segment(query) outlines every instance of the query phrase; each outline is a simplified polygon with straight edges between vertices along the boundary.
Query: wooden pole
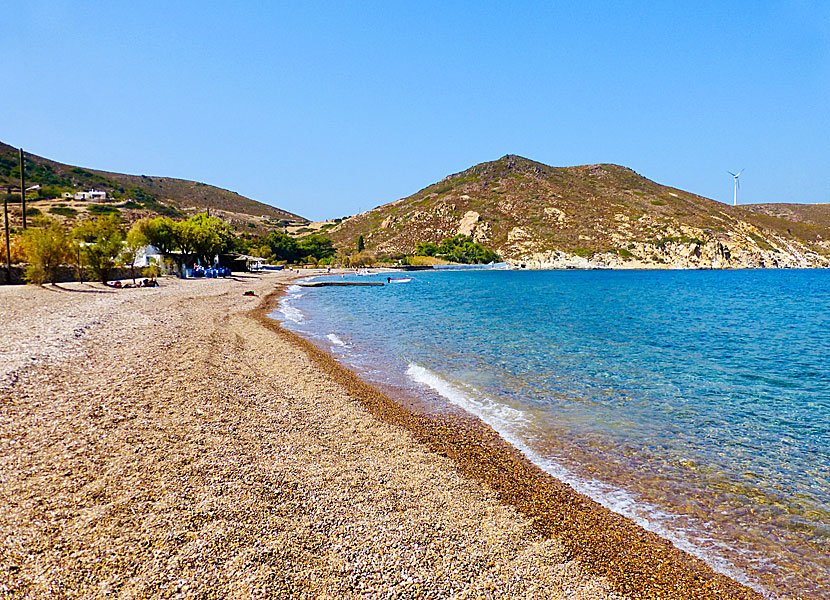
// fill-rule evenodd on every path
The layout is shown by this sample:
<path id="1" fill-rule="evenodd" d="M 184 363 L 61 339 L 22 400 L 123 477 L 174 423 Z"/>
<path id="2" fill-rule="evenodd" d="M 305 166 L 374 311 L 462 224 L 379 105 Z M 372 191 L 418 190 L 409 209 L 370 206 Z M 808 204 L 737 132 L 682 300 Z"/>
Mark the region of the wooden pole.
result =
<path id="1" fill-rule="evenodd" d="M 24 152 L 21 147 L 19 150 L 20 171 L 21 193 L 22 217 L 22 227 L 25 231 L 27 227 L 26 216 L 25 191 L 25 177 L 24 156 Z"/>
<path id="2" fill-rule="evenodd" d="M 11 285 L 11 271 L 10 248 L 10 234 L 9 229 L 8 206 L 8 199 L 11 194 L 11 187 L 7 186 L 7 193 L 4 197 L 4 212 L 5 234 L 5 239 L 7 259 L 6 264 L 6 283 Z"/>

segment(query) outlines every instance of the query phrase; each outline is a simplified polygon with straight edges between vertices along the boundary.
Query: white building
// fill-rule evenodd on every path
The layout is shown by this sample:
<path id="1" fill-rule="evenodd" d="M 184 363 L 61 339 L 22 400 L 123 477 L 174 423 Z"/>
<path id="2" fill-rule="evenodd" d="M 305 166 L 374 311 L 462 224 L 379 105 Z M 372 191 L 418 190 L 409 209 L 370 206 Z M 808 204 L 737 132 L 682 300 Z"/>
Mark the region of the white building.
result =
<path id="1" fill-rule="evenodd" d="M 151 245 L 148 245 L 141 248 L 136 252 L 136 256 L 134 264 L 135 267 L 145 267 L 152 263 L 163 265 L 163 257 L 155 247 Z"/>
<path id="2" fill-rule="evenodd" d="M 107 193 L 104 191 L 91 190 L 87 192 L 78 192 L 74 193 L 68 192 L 62 194 L 62 197 L 66 199 L 83 200 L 107 200 Z"/>

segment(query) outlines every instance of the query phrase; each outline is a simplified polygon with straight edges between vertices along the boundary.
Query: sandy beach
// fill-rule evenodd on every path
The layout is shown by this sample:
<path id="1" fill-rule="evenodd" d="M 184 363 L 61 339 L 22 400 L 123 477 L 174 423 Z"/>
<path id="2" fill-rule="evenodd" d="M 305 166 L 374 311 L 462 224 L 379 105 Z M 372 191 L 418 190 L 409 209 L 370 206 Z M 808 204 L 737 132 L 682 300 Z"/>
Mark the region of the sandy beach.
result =
<path id="1" fill-rule="evenodd" d="M 112 290 L 96 284 L 63 284 L 61 288 L 26 286 L 0 287 L 0 596 L 18 598 L 251 598 L 755 598 L 760 597 L 543 474 L 475 420 L 437 421 L 410 412 L 362 382 L 313 345 L 280 328 L 265 315 L 292 273 L 268 273 L 223 280 L 163 280 L 160 288 Z"/>

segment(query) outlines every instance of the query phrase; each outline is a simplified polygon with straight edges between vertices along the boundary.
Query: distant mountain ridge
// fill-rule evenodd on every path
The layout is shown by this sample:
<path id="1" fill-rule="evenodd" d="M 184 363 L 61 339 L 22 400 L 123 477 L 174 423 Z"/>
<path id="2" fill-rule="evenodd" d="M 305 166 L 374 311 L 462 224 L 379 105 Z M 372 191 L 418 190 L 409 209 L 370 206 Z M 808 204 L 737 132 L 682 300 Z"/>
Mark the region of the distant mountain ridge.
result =
<path id="1" fill-rule="evenodd" d="M 646 179 L 629 168 L 611 164 L 553 167 L 512 154 L 495 161 L 482 163 L 437 182 L 408 197 L 346 219 L 328 233 L 339 247 L 355 247 L 357 237 L 363 235 L 366 249 L 390 255 L 413 252 L 417 242 L 434 241 L 462 233 L 494 249 L 511 262 L 536 267 L 645 267 L 672 268 L 803 267 L 830 266 L 830 224 L 822 221 L 797 220 L 744 207 L 733 207 Z"/>
<path id="2" fill-rule="evenodd" d="M 27 185 L 32 184 L 79 190 L 99 189 L 124 200 L 134 200 L 149 212 L 189 214 L 208 210 L 223 212 L 242 218 L 251 217 L 278 221 L 307 222 L 303 217 L 257 201 L 228 190 L 198 182 L 166 177 L 122 174 L 68 165 L 25 152 Z M 0 188 L 8 185 L 19 186 L 19 161 L 17 149 L 0 141 Z"/>

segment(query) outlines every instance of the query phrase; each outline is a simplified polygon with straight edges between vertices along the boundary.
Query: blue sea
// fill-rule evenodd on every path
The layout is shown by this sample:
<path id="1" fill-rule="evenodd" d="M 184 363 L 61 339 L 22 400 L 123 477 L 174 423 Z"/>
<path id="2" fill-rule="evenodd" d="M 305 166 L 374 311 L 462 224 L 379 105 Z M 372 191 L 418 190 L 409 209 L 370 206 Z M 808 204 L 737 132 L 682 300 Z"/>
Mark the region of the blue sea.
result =
<path id="1" fill-rule="evenodd" d="M 830 598 L 830 272 L 819 270 L 744 270 L 740 271 L 524 271 L 414 272 L 412 282 L 371 287 L 290 288 L 275 316 L 289 328 L 315 341 L 368 381 L 428 411 L 466 411 L 480 417 L 538 465 L 581 492 L 659 534 L 723 572 L 773 598 Z M 383 275 L 344 278 L 356 281 L 387 281 Z"/>

